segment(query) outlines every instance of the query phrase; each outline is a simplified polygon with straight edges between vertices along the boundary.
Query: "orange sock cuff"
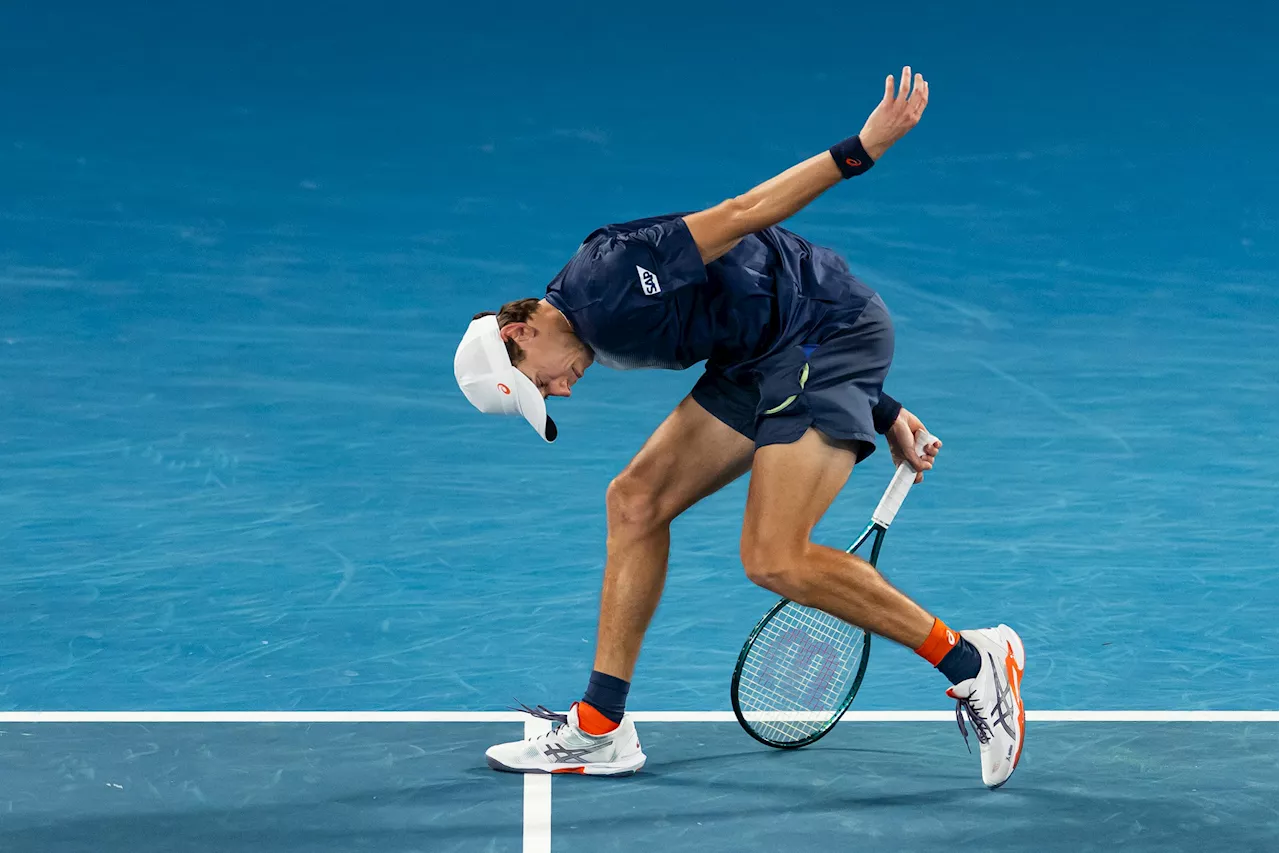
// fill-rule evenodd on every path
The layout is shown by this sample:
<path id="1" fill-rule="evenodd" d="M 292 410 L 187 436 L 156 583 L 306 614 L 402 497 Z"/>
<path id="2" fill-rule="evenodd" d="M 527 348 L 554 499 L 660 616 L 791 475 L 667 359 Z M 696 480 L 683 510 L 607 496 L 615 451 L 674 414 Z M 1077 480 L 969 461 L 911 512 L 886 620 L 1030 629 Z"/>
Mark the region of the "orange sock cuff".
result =
<path id="1" fill-rule="evenodd" d="M 609 719 L 598 710 L 584 701 L 580 701 L 577 708 L 579 728 L 587 734 L 597 736 L 608 734 L 618 728 L 619 724 Z"/>
<path id="2" fill-rule="evenodd" d="M 932 666 L 937 667 L 959 640 L 958 635 L 950 629 L 940 620 L 935 618 L 930 634 L 921 646 L 915 650 L 916 654 L 927 660 Z"/>

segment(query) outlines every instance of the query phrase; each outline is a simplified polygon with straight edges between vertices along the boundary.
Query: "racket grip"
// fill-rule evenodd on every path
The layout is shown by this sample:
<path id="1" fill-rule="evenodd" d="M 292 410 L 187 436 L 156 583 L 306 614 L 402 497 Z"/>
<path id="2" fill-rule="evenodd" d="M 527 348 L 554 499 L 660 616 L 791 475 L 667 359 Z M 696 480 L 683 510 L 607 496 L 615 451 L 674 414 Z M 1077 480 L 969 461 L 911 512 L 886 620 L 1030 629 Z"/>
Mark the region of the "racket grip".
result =
<path id="1" fill-rule="evenodd" d="M 898 466 L 893 478 L 872 515 L 872 522 L 887 529 L 894 519 L 914 481 L 916 472 L 909 463 L 905 462 Z M 916 450 L 918 454 L 922 453 L 925 447 L 937 441 L 936 437 L 923 430 L 917 437 Z"/>

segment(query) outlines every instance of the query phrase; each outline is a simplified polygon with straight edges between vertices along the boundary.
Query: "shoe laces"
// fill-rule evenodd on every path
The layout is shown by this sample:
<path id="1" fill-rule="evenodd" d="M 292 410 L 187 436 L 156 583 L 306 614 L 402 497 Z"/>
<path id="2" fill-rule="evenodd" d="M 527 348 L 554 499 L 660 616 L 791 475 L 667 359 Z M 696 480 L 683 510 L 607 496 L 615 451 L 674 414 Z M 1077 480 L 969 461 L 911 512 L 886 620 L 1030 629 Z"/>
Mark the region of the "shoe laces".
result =
<path id="1" fill-rule="evenodd" d="M 982 716 L 980 708 L 974 698 L 971 696 L 966 698 L 957 700 L 955 715 L 958 726 L 966 745 L 967 750 L 971 753 L 968 732 L 965 723 L 965 717 L 967 717 L 980 744 L 985 744 L 989 742 L 991 735 L 990 730 Z"/>
<path id="2" fill-rule="evenodd" d="M 992 730 L 980 704 L 972 693 L 967 697 L 958 699 L 956 709 L 956 721 L 968 748 L 971 753 L 965 721 L 967 717 L 980 744 L 985 746 L 992 738 Z M 1009 686 L 1001 684 L 1000 673 L 993 656 L 988 653 L 994 685 L 994 707 L 991 721 L 999 725 L 1012 737 L 1015 733 L 1008 717 L 1014 710 L 1005 703 L 1005 696 L 1010 694 Z"/>
<path id="3" fill-rule="evenodd" d="M 552 729 L 533 738 L 530 740 L 540 740 L 557 735 L 561 727 L 568 724 L 568 715 L 557 713 L 540 704 L 534 707 L 529 707 L 521 702 L 518 708 L 509 706 L 509 710 L 525 712 L 535 718 L 549 721 L 556 724 Z"/>

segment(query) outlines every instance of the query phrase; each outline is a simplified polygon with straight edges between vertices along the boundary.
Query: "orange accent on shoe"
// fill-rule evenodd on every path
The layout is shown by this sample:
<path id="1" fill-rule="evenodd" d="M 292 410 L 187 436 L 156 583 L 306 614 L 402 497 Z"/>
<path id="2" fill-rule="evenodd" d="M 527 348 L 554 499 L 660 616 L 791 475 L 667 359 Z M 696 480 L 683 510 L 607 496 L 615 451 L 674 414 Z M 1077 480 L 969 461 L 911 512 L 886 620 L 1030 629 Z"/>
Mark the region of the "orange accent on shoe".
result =
<path id="1" fill-rule="evenodd" d="M 613 721 L 606 717 L 596 708 L 585 702 L 578 702 L 577 707 L 579 728 L 588 735 L 599 736 L 611 733 L 619 727 L 619 723 Z"/>
<path id="2" fill-rule="evenodd" d="M 943 659 L 958 642 L 958 635 L 950 629 L 940 620 L 935 618 L 930 634 L 921 646 L 915 650 L 916 654 L 927 660 L 932 666 L 937 667 Z"/>
<path id="3" fill-rule="evenodd" d="M 1011 686 L 1018 708 L 1018 725 L 1019 739 L 1018 748 L 1013 761 L 1013 769 L 1018 765 L 1025 740 L 1025 709 L 1020 690 L 1021 682 L 1025 669 L 1017 667 L 1017 660 L 1012 645 L 1006 643 L 1007 653 L 1005 661 L 1006 676 Z"/>
<path id="4" fill-rule="evenodd" d="M 577 767 L 575 768 L 568 768 L 554 769 L 550 772 L 554 774 L 585 774 L 585 767 Z"/>

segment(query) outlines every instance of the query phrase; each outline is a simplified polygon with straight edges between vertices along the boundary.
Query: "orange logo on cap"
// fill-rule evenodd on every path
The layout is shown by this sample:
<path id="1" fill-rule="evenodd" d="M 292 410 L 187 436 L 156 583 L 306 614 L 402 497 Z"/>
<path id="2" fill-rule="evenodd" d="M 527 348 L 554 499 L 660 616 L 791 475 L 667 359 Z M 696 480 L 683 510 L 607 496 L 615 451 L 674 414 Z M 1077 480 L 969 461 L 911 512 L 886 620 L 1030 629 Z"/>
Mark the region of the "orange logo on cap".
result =
<path id="1" fill-rule="evenodd" d="M 502 383 L 498 383 L 497 386 L 500 391 L 505 395 L 510 395 L 511 392 L 509 387 Z"/>

